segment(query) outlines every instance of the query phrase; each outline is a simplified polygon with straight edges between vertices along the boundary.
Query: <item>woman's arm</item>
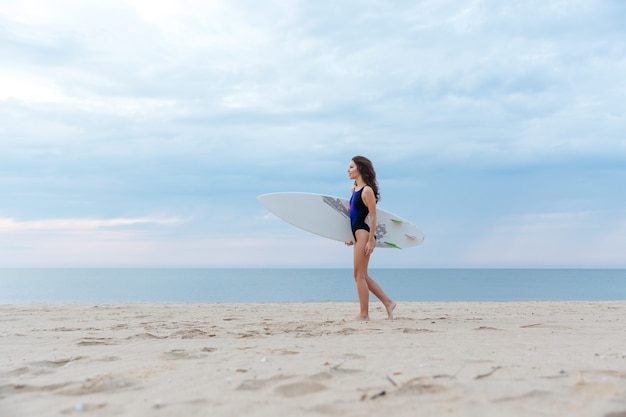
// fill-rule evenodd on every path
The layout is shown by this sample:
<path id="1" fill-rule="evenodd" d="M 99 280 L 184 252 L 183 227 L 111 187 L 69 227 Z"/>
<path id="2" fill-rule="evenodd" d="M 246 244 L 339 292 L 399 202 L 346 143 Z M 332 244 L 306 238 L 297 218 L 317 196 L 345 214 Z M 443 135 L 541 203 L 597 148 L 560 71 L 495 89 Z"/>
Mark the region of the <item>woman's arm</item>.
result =
<path id="1" fill-rule="evenodd" d="M 362 196 L 363 200 L 365 204 L 368 208 L 369 214 L 369 223 L 370 229 L 369 238 L 365 249 L 367 253 L 372 253 L 376 244 L 375 234 L 376 230 L 376 200 L 372 187 L 366 186 L 363 191 Z"/>
<path id="2" fill-rule="evenodd" d="M 348 241 L 344 243 L 346 244 L 344 245 L 348 246 L 352 246 L 356 243 L 353 241 Z M 354 186 L 353 184 L 351 191 L 351 193 L 355 193 L 354 192 L 356 188 L 355 184 Z"/>

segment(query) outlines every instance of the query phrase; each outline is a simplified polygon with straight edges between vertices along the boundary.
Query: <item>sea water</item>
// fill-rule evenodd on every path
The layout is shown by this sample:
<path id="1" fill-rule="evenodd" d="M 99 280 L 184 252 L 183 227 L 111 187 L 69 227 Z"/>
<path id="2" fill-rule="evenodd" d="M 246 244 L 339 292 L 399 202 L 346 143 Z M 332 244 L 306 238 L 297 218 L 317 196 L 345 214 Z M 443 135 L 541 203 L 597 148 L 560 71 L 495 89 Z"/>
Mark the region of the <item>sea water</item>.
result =
<path id="1" fill-rule="evenodd" d="M 117 269 L 56 269 L 0 269 L 0 304 L 53 303 L 116 303 L 129 302 L 196 303 L 339 301 L 357 300 L 351 269 Z M 626 270 L 622 269 L 370 269 L 370 275 L 378 282 L 392 299 L 399 301 L 511 301 L 534 300 L 626 300 Z"/>

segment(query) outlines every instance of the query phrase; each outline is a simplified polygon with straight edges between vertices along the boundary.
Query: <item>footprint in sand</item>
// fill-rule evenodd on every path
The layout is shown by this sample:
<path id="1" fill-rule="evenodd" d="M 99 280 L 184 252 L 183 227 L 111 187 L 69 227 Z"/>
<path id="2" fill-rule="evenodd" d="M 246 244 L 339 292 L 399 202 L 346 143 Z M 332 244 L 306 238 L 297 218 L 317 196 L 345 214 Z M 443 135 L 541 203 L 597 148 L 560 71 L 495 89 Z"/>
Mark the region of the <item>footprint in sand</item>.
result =
<path id="1" fill-rule="evenodd" d="M 199 398 L 186 401 L 169 403 L 156 403 L 152 408 L 156 410 L 167 410 L 172 415 L 188 415 L 189 411 L 189 406 L 207 408 L 211 406 L 212 402 L 206 399 L 202 398 Z"/>
<path id="2" fill-rule="evenodd" d="M 80 340 L 77 344 L 80 346 L 86 346 L 107 345 L 112 345 L 117 343 L 111 338 L 102 338 L 88 337 Z"/>
<path id="3" fill-rule="evenodd" d="M 291 378 L 291 376 L 278 375 L 273 377 L 265 379 L 249 379 L 242 382 L 235 390 L 242 391 L 254 391 L 261 390 L 269 384 Z"/>
<path id="4" fill-rule="evenodd" d="M 88 394 L 115 392 L 138 389 L 140 388 L 135 380 L 129 378 L 111 375 L 104 375 L 86 379 L 83 383 L 74 384 L 58 392 L 61 394 L 73 396 L 90 395 Z"/>
<path id="5" fill-rule="evenodd" d="M 86 358 L 82 356 L 77 356 L 79 357 L 65 359 L 61 359 L 52 361 L 47 361 L 49 360 L 43 361 L 31 362 L 30 365 L 33 366 L 39 367 L 56 368 L 62 367 L 66 365 L 71 362 L 79 360 Z"/>
<path id="6" fill-rule="evenodd" d="M 162 355 L 167 359 L 174 360 L 196 359 L 200 359 L 206 357 L 207 355 L 200 353 L 189 352 L 189 351 L 182 349 L 174 349 L 168 352 L 164 352 Z"/>
<path id="7" fill-rule="evenodd" d="M 30 373 L 30 369 L 27 367 L 21 367 L 11 371 L 5 372 L 0 373 L 0 377 L 6 376 L 10 377 L 19 376 L 25 375 Z"/>
<path id="8" fill-rule="evenodd" d="M 36 392 L 50 392 L 58 390 L 68 386 L 72 383 L 59 383 L 57 384 L 53 384 L 37 386 L 33 385 L 23 384 L 15 384 L 0 386 L 0 399 L 8 395 L 12 395 L 21 393 Z"/>
<path id="9" fill-rule="evenodd" d="M 348 353 L 347 353 L 342 355 L 342 358 L 351 360 L 366 359 L 366 356 L 360 354 Z"/>
<path id="10" fill-rule="evenodd" d="M 340 335 L 351 335 L 357 332 L 357 330 L 352 328 L 344 328 L 336 332 L 335 333 L 335 334 Z"/>
<path id="11" fill-rule="evenodd" d="M 301 353 L 297 351 L 295 351 L 284 349 L 273 349 L 271 352 L 272 354 L 277 355 L 296 355 Z"/>
<path id="12" fill-rule="evenodd" d="M 412 395 L 431 394 L 435 394 L 440 393 L 446 391 L 446 389 L 443 385 L 433 384 L 427 377 L 418 377 L 410 380 L 401 385 L 394 393 L 400 395 Z"/>
<path id="13" fill-rule="evenodd" d="M 78 328 L 59 327 L 58 327 L 56 328 L 51 329 L 51 331 L 56 332 L 63 332 L 80 331 L 84 329 Z"/>
<path id="14" fill-rule="evenodd" d="M 116 356 L 105 356 L 103 357 L 98 359 L 94 359 L 94 361 L 105 362 L 112 362 L 121 360 L 121 358 Z"/>
<path id="15" fill-rule="evenodd" d="M 524 400 L 534 398 L 548 397 L 554 394 L 550 391 L 540 390 L 533 390 L 524 394 L 516 396 L 511 396 L 498 398 L 493 400 L 494 403 L 507 402 L 511 401 Z"/>
<path id="16" fill-rule="evenodd" d="M 17 376 L 29 374 L 37 375 L 41 375 L 53 373 L 55 368 L 60 368 L 66 365 L 71 362 L 80 360 L 86 358 L 82 356 L 77 356 L 79 357 L 65 359 L 53 360 L 49 360 L 30 362 L 28 367 L 22 367 L 9 373 L 10 376 Z"/>
<path id="17" fill-rule="evenodd" d="M 401 331 L 406 334 L 411 334 L 430 333 L 434 333 L 434 331 L 433 330 L 420 328 L 419 329 L 413 328 L 405 328 Z"/>
<path id="18" fill-rule="evenodd" d="M 138 334 L 135 334 L 137 335 L 127 337 L 126 340 L 148 340 L 161 339 L 165 339 L 168 337 L 166 336 L 158 336 L 151 333 L 142 333 Z"/>
<path id="19" fill-rule="evenodd" d="M 320 383 L 308 381 L 303 381 L 301 382 L 297 382 L 291 383 L 277 387 L 275 390 L 276 393 L 284 397 L 289 397 L 287 398 L 302 396 L 322 391 L 326 389 L 326 387 Z"/>
<path id="20" fill-rule="evenodd" d="M 194 339 L 209 338 L 216 337 L 216 334 L 214 333 L 207 332 L 203 330 L 194 328 L 189 330 L 181 330 L 173 333 L 172 336 L 173 337 L 184 339 Z"/>

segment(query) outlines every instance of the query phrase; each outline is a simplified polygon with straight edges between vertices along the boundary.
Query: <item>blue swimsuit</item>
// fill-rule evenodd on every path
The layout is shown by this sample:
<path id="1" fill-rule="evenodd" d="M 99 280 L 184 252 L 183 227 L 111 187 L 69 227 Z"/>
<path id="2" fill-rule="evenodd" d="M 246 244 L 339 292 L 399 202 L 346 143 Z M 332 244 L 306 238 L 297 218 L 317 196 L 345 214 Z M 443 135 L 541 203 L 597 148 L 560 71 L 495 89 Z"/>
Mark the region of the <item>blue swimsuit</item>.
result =
<path id="1" fill-rule="evenodd" d="M 350 215 L 352 232 L 356 242 L 356 230 L 364 229 L 370 233 L 370 227 L 365 221 L 369 213 L 369 210 L 365 204 L 362 198 L 362 193 L 363 189 L 358 191 L 354 191 L 350 200 Z"/>

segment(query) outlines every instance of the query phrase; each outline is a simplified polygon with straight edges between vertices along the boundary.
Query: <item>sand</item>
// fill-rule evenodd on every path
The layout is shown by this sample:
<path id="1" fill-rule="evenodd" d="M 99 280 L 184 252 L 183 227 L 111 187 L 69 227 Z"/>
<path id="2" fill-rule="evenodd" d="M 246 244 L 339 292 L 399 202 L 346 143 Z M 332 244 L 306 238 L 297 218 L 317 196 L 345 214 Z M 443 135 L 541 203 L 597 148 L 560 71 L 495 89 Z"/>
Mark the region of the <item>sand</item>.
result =
<path id="1" fill-rule="evenodd" d="M 575 416 L 626 417 L 626 301 L 609 302 L 398 303 L 395 320 L 389 321 L 379 303 L 372 306 L 370 322 L 341 322 L 357 313 L 357 303 L 195 304 L 44 305 L 0 306 L 0 417 L 57 416 L 341 416 Z"/>

